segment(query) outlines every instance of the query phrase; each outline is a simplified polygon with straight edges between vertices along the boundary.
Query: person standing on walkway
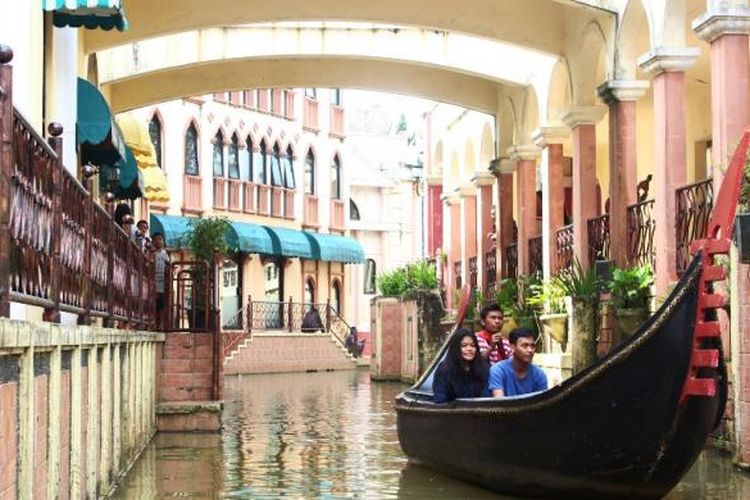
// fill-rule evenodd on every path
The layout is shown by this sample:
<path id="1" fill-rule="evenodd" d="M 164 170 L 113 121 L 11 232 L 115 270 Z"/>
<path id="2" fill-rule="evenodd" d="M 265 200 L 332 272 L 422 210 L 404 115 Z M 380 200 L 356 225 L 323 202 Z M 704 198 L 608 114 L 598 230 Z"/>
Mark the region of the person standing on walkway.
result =
<path id="1" fill-rule="evenodd" d="M 154 233 L 152 240 L 154 251 L 155 282 L 156 302 L 156 323 L 158 329 L 163 330 L 166 328 L 166 324 L 167 312 L 165 312 L 166 306 L 166 279 L 167 269 L 170 262 L 170 258 L 168 253 L 165 248 L 165 243 L 163 234 L 159 233 Z"/>

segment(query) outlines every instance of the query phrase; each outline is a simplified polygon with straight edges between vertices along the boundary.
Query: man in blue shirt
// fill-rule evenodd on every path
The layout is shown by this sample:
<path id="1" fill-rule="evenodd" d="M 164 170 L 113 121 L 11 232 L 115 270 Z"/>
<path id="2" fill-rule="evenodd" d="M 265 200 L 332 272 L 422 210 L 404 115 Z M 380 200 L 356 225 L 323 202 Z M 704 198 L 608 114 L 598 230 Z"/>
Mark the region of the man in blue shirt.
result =
<path id="1" fill-rule="evenodd" d="M 548 384 L 545 373 L 539 368 L 531 363 L 535 352 L 535 336 L 532 330 L 522 327 L 512 331 L 508 337 L 513 349 L 513 357 L 491 366 L 489 382 L 489 389 L 494 397 L 517 396 L 547 390 Z"/>

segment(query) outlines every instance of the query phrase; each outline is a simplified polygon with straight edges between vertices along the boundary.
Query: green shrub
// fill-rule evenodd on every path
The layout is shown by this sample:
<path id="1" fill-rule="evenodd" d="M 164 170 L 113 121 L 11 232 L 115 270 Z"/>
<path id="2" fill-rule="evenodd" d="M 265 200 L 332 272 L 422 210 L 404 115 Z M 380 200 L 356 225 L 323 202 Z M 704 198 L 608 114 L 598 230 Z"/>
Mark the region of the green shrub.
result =
<path id="1" fill-rule="evenodd" d="M 437 278 L 435 266 L 425 261 L 419 261 L 393 270 L 389 272 L 381 273 L 377 280 L 377 284 L 380 294 L 384 296 L 394 296 L 399 297 L 403 295 L 419 291 L 433 290 L 437 288 Z"/>
<path id="2" fill-rule="evenodd" d="M 650 264 L 622 269 L 618 268 L 613 270 L 612 277 L 609 283 L 609 288 L 612 295 L 612 300 L 616 308 L 647 308 L 651 297 L 650 288 L 653 281 L 653 273 Z"/>
<path id="3" fill-rule="evenodd" d="M 504 316 L 512 316 L 515 305 L 516 306 L 518 299 L 518 287 L 516 281 L 507 277 L 506 279 L 501 280 L 495 297 L 497 304 L 502 308 Z"/>
<path id="4" fill-rule="evenodd" d="M 551 279 L 530 285 L 530 295 L 527 299 L 527 303 L 536 310 L 540 311 L 543 310 L 548 313 L 555 314 L 566 313 L 565 298 L 566 296 L 564 288 L 557 277 L 552 277 Z"/>
<path id="5" fill-rule="evenodd" d="M 380 292 L 383 296 L 401 296 L 407 291 L 407 276 L 405 268 L 399 268 L 389 272 L 381 273 L 377 280 L 377 285 Z"/>
<path id="6" fill-rule="evenodd" d="M 437 288 L 437 278 L 436 269 L 434 265 L 426 261 L 420 261 L 406 266 L 406 270 L 409 289 L 424 290 L 432 290 Z"/>
<path id="7" fill-rule="evenodd" d="M 565 295 L 569 296 L 575 300 L 583 300 L 594 303 L 598 301 L 599 289 L 599 284 L 594 267 L 584 271 L 580 263 L 577 259 L 573 264 L 571 271 L 562 274 L 556 277 L 559 285 Z"/>

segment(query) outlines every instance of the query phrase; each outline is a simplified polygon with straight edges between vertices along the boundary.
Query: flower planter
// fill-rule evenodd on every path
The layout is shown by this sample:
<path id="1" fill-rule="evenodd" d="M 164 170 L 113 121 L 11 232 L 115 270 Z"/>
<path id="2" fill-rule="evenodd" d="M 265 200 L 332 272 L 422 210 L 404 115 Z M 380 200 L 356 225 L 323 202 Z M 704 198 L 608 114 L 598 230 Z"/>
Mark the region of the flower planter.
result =
<path id="1" fill-rule="evenodd" d="M 564 351 L 567 343 L 567 328 L 568 316 L 564 313 L 558 313 L 556 314 L 549 314 L 541 315 L 539 319 L 543 333 L 559 343 Z"/>
<path id="2" fill-rule="evenodd" d="M 735 237 L 738 248 L 738 260 L 742 263 L 746 264 L 750 263 L 750 213 L 740 213 L 736 215 L 735 224 Z"/>
<path id="3" fill-rule="evenodd" d="M 618 308 L 614 311 L 617 318 L 621 334 L 621 339 L 626 338 L 634 333 L 648 318 L 648 310 L 645 308 Z"/>
<path id="4" fill-rule="evenodd" d="M 570 332 L 572 367 L 573 374 L 576 374 L 592 364 L 597 358 L 597 330 L 596 326 L 597 314 L 597 307 L 592 301 L 572 298 L 572 332 Z"/>

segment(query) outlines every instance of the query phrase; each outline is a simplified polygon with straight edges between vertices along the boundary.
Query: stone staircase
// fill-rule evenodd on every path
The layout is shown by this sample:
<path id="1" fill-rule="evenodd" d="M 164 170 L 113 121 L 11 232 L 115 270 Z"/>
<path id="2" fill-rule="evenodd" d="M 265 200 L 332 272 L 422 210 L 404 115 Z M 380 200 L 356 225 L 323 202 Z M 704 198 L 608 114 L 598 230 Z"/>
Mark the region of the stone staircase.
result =
<path id="1" fill-rule="evenodd" d="M 292 372 L 323 371 L 353 369 L 357 367 L 357 362 L 338 341 L 330 333 L 316 333 L 258 332 L 242 341 L 224 360 L 224 375 Z"/>

